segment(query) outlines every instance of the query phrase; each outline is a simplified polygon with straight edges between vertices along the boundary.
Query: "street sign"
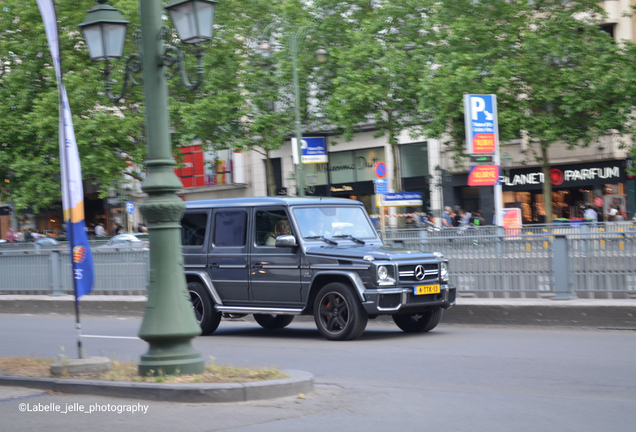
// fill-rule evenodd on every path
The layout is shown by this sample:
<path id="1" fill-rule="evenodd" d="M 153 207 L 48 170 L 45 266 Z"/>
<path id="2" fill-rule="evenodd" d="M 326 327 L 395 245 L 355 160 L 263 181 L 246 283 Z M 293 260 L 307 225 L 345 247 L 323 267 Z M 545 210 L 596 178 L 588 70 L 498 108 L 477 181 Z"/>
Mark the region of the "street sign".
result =
<path id="1" fill-rule="evenodd" d="M 398 193 L 387 193 L 383 195 L 384 206 L 419 206 L 423 205 L 422 196 L 421 192 L 402 192 Z"/>
<path id="2" fill-rule="evenodd" d="M 470 162 L 473 163 L 492 163 L 493 161 L 493 156 L 489 155 L 471 155 L 470 158 Z"/>
<path id="3" fill-rule="evenodd" d="M 491 186 L 495 185 L 499 180 L 500 174 L 499 165 L 479 165 L 471 167 L 468 177 L 468 186 Z"/>
<path id="4" fill-rule="evenodd" d="M 388 179 L 375 179 L 373 180 L 374 184 L 374 188 L 375 194 L 383 194 L 388 193 Z"/>
<path id="5" fill-rule="evenodd" d="M 318 163 L 327 163 L 328 161 L 326 138 L 324 137 L 303 137 L 301 140 L 301 146 L 302 156 L 301 161 L 303 164 Z M 292 153 L 294 164 L 298 164 L 298 159 L 297 142 L 296 138 L 291 138 Z"/>
<path id="6" fill-rule="evenodd" d="M 127 214 L 134 214 L 134 206 L 135 208 L 134 202 L 126 202 L 126 210 Z"/>
<path id="7" fill-rule="evenodd" d="M 467 154 L 495 154 L 499 145 L 497 112 L 496 95 L 475 95 L 465 94 L 464 99 L 465 123 Z"/>
<path id="8" fill-rule="evenodd" d="M 387 174 L 387 169 L 385 163 L 381 162 L 376 162 L 374 165 L 374 171 L 375 175 L 379 178 L 385 178 Z"/>
<path id="9" fill-rule="evenodd" d="M 388 185 L 386 184 L 375 184 L 374 187 L 375 194 L 384 194 L 388 193 Z"/>

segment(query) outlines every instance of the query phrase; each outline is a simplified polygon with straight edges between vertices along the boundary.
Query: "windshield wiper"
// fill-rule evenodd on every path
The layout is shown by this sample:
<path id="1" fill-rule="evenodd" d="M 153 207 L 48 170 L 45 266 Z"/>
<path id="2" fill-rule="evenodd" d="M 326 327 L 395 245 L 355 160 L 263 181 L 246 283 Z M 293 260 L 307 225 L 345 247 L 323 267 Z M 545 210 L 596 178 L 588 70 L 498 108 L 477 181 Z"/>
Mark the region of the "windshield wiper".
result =
<path id="1" fill-rule="evenodd" d="M 366 244 L 363 240 L 359 239 L 348 234 L 344 234 L 340 235 L 335 235 L 331 237 L 333 238 L 337 238 L 350 239 L 357 243 L 362 244 Z"/>
<path id="2" fill-rule="evenodd" d="M 330 244 L 334 245 L 338 245 L 338 243 L 334 241 L 323 236 L 311 236 L 309 237 L 303 237 L 307 240 L 319 239 L 324 241 Z"/>

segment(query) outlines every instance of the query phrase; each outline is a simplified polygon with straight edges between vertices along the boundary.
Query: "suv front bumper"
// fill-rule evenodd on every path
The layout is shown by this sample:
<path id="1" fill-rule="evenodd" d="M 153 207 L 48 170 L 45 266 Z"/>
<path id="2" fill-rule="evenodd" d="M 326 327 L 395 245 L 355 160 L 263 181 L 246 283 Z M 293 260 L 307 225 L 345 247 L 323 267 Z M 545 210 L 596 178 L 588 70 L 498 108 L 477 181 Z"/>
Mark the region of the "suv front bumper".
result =
<path id="1" fill-rule="evenodd" d="M 389 288 L 369 289 L 364 292 L 365 301 L 362 304 L 369 315 L 380 315 L 400 313 L 415 313 L 433 306 L 440 306 L 445 309 L 452 307 L 456 304 L 456 288 L 443 283 L 440 287 L 440 293 L 420 295 L 414 295 L 414 286 Z"/>

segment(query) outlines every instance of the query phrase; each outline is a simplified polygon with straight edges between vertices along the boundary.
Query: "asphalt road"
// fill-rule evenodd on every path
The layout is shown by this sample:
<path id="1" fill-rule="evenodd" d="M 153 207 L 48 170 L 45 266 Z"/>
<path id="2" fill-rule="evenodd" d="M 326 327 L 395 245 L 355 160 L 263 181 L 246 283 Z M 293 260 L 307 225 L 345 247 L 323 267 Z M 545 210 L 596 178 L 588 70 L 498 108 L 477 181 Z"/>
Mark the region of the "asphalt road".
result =
<path id="1" fill-rule="evenodd" d="M 270 365 L 311 372 L 316 378 L 316 391 L 301 398 L 289 398 L 259 402 L 228 404 L 187 404 L 151 402 L 77 395 L 48 394 L 33 390 L 0 387 L 0 430 L 66 431 L 71 430 L 111 431 L 115 425 L 120 430 L 255 431 L 322 431 L 335 428 L 350 431 L 577 431 L 633 432 L 636 428 L 636 374 L 633 367 L 636 356 L 636 331 L 441 325 L 430 334 L 406 335 L 389 322 L 372 322 L 360 339 L 348 342 L 330 342 L 321 338 L 311 322 L 292 323 L 289 328 L 276 332 L 262 330 L 250 319 L 239 321 L 223 321 L 214 336 L 196 338 L 193 345 L 206 357 L 213 356 L 220 362 L 238 365 Z M 0 356 L 29 355 L 52 356 L 60 354 L 62 345 L 67 355 L 76 356 L 73 317 L 0 315 Z M 145 351 L 146 343 L 135 338 L 140 324 L 139 319 L 85 318 L 83 322 L 84 344 L 88 354 L 135 360 Z M 147 413 L 95 412 L 89 415 L 77 413 L 20 412 L 20 403 L 36 405 L 57 404 L 63 412 L 67 404 L 129 406 L 140 404 L 147 407 Z"/>

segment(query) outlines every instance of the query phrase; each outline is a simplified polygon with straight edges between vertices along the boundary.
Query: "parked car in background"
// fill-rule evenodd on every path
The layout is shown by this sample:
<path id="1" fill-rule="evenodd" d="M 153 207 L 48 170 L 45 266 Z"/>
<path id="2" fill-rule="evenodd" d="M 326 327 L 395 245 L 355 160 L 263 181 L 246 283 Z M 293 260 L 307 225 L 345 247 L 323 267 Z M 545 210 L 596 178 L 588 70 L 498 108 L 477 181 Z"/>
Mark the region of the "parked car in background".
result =
<path id="1" fill-rule="evenodd" d="M 63 245 L 62 243 L 53 238 L 43 237 L 31 243 L 34 245 L 43 246 L 50 246 Z"/>
<path id="2" fill-rule="evenodd" d="M 122 249 L 127 248 L 146 248 L 149 246 L 148 235 L 149 234 L 143 233 L 134 234 L 130 233 L 126 233 L 117 235 L 108 240 L 105 244 L 97 247 L 96 249 L 111 249 L 118 248 Z"/>

